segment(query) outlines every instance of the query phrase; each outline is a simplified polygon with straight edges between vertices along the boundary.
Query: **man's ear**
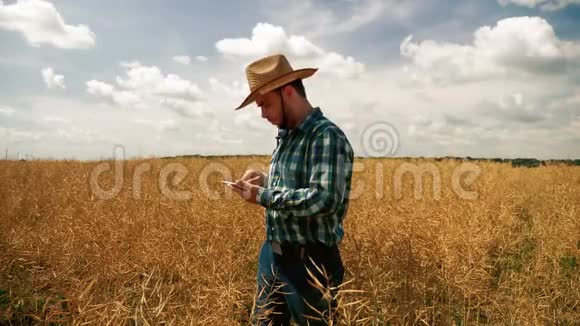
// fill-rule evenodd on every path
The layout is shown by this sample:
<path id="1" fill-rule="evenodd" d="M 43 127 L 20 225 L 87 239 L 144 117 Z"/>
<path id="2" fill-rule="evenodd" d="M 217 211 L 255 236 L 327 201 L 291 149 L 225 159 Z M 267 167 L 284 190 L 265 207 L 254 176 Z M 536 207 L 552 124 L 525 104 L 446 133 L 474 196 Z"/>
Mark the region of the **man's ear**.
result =
<path id="1" fill-rule="evenodd" d="M 285 95 L 287 98 L 291 97 L 294 91 L 294 88 L 290 85 L 285 85 L 284 87 L 283 85 L 282 91 Z"/>

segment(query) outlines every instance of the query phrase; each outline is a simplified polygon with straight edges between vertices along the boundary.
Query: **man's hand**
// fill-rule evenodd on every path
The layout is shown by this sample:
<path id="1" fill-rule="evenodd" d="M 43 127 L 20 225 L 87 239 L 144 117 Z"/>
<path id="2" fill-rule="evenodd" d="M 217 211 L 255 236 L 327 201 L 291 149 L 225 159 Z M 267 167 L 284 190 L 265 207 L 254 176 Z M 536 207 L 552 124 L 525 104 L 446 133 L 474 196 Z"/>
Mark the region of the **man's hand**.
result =
<path id="1" fill-rule="evenodd" d="M 231 185 L 231 188 L 241 196 L 245 200 L 250 203 L 257 204 L 257 196 L 259 191 L 262 187 L 256 184 L 260 177 L 264 178 L 262 174 L 262 176 L 257 176 L 246 181 L 241 179 L 237 180 L 235 184 Z"/>
<path id="2" fill-rule="evenodd" d="M 239 180 L 241 180 L 246 181 L 258 186 L 264 186 L 264 181 L 266 176 L 263 172 L 253 169 L 248 169 L 244 174 Z"/>

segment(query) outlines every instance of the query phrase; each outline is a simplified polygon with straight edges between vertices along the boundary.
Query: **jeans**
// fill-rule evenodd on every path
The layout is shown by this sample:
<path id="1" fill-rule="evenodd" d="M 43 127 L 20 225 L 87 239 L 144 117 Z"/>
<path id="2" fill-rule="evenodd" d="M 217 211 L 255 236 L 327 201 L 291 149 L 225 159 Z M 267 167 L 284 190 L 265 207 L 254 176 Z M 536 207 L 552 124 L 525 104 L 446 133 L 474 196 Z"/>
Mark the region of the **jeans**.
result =
<path id="1" fill-rule="evenodd" d="M 258 290 L 252 323 L 260 325 L 289 325 L 291 319 L 299 325 L 326 325 L 333 311 L 335 303 L 332 299 L 336 292 L 329 287 L 339 286 L 343 279 L 344 269 L 340 254 L 337 246 L 327 247 L 320 245 L 323 249 L 312 251 L 306 251 L 303 258 L 297 255 L 279 255 L 273 252 L 270 242 L 265 241 L 260 250 L 259 259 L 257 286 Z M 322 286 L 322 291 L 308 283 L 314 280 L 308 273 L 307 268 Z M 327 277 L 323 276 L 319 269 L 326 272 Z M 307 316 L 315 317 L 322 320 L 312 319 Z"/>

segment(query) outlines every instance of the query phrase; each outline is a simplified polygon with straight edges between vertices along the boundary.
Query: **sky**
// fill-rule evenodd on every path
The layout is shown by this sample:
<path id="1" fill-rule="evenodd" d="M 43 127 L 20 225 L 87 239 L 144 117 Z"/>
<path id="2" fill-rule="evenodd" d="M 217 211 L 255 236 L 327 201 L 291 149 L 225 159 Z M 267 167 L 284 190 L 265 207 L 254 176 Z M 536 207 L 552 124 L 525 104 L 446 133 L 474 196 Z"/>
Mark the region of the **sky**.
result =
<path id="1" fill-rule="evenodd" d="M 184 1 L 121 0 L 117 1 L 69 0 L 0 0 L 0 157 L 24 157 L 91 160 L 112 157 L 115 146 L 122 146 L 127 158 L 159 156 L 272 154 L 278 129 L 262 118 L 256 104 L 234 111 L 248 93 L 244 67 L 263 56 L 279 53 L 286 55 L 294 69 L 313 67 L 319 72 L 304 81 L 309 102 L 344 131 L 357 156 L 454 156 L 556 159 L 580 158 L 580 0 L 308 0 Z"/>

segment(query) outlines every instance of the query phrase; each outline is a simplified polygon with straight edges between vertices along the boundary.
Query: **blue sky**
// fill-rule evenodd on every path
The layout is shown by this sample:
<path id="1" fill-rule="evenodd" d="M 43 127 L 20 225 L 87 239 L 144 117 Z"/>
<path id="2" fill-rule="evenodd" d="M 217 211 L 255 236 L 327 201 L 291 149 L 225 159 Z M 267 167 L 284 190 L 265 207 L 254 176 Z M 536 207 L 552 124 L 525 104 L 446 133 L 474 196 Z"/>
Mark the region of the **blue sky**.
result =
<path id="1" fill-rule="evenodd" d="M 310 100 L 345 131 L 357 155 L 370 155 L 366 144 L 369 128 L 379 120 L 395 127 L 398 146 L 395 156 L 438 156 L 580 158 L 580 0 L 493 0 L 483 1 L 325 0 L 177 1 L 156 1 L 2 0 L 0 6 L 0 83 L 0 152 L 33 154 L 37 157 L 93 159 L 110 156 L 116 143 L 123 146 L 128 157 L 194 154 L 270 154 L 275 144 L 276 129 L 261 118 L 256 106 L 233 112 L 246 94 L 245 65 L 267 54 L 284 52 L 295 68 L 316 67 L 321 70 L 305 82 Z"/>

